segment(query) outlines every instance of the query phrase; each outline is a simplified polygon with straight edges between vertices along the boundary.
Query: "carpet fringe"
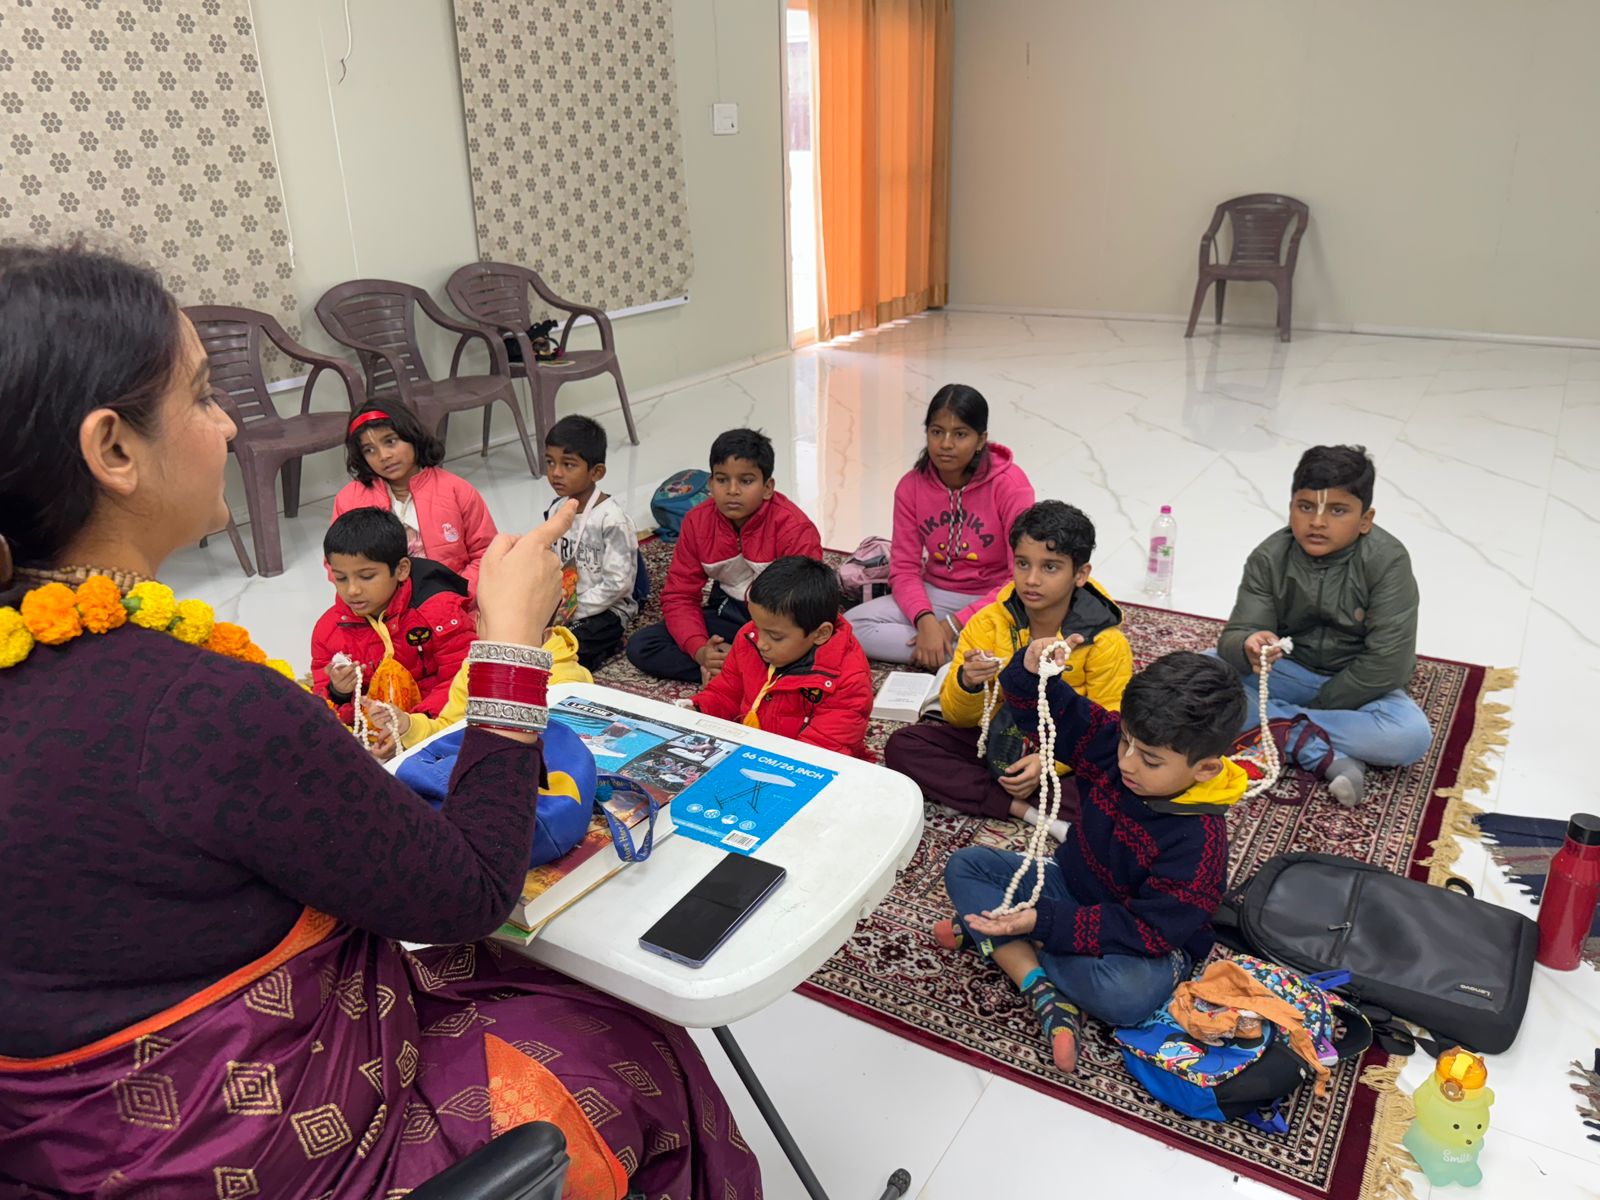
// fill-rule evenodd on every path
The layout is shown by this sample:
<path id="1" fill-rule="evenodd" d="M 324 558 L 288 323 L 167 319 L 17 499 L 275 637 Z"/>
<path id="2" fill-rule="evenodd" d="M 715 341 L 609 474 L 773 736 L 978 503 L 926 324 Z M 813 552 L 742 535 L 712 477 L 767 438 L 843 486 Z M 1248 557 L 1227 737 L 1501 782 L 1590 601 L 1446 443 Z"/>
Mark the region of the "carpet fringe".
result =
<path id="1" fill-rule="evenodd" d="M 1398 1081 L 1407 1059 L 1392 1056 L 1383 1067 L 1368 1067 L 1361 1076 L 1361 1083 L 1379 1093 L 1374 1115 L 1367 1161 L 1358 1200 L 1417 1200 L 1414 1185 L 1406 1172 L 1417 1170 L 1417 1164 L 1401 1141 L 1416 1113 L 1411 1098 L 1399 1089 Z"/>
<path id="2" fill-rule="evenodd" d="M 1447 800 L 1439 835 L 1430 847 L 1430 854 L 1418 863 L 1429 868 L 1428 883 L 1439 885 L 1449 878 L 1463 851 L 1463 842 L 1482 838 L 1476 819 L 1484 810 L 1466 799 L 1467 792 L 1487 790 L 1496 775 L 1489 756 L 1502 752 L 1506 745 L 1511 724 L 1509 704 L 1489 699 L 1490 693 L 1515 687 L 1518 672 L 1513 668 L 1488 668 L 1477 700 L 1473 727 L 1454 786 L 1437 790 L 1436 795 Z"/>

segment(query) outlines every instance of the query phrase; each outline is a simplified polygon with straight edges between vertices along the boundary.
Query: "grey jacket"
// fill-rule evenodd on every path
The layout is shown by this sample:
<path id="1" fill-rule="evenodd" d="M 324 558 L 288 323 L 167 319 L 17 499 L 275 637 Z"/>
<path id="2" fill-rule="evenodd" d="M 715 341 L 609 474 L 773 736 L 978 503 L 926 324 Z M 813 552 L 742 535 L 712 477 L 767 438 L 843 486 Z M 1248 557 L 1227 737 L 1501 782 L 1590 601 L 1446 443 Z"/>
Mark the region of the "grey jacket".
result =
<path id="1" fill-rule="evenodd" d="M 1295 639 L 1291 660 L 1312 671 L 1329 676 L 1311 707 L 1352 710 L 1408 684 L 1416 666 L 1415 650 L 1419 593 L 1406 548 L 1396 537 L 1375 526 L 1350 547 L 1320 559 L 1305 554 L 1286 527 L 1268 537 L 1248 557 L 1232 613 L 1217 645 L 1220 656 L 1248 679 L 1251 672 L 1243 647 L 1250 634 L 1265 629 Z"/>

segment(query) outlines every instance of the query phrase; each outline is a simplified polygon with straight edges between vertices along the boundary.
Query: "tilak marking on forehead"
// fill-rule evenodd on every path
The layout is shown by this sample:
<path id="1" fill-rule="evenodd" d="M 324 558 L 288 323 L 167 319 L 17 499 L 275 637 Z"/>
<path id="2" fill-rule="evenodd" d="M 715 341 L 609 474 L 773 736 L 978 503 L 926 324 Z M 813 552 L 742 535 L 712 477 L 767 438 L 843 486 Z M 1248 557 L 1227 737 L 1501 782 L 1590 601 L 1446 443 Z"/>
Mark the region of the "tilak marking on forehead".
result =
<path id="1" fill-rule="evenodd" d="M 1319 517 L 1325 515 L 1325 511 L 1327 502 L 1328 489 L 1319 489 L 1316 494 L 1317 496 L 1317 513 Z"/>

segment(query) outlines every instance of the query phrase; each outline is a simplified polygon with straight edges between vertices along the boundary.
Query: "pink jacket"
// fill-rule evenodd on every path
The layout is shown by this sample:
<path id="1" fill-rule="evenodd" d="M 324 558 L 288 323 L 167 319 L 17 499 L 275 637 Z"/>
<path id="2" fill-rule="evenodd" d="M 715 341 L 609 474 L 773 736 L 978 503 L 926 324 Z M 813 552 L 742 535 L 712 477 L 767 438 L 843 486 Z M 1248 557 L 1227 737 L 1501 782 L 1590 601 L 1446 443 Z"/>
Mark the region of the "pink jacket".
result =
<path id="1" fill-rule="evenodd" d="M 468 481 L 435 466 L 418 471 L 409 481 L 425 555 L 466 579 L 470 594 L 475 596 L 481 558 L 498 531 L 480 493 Z M 392 510 L 391 499 L 387 486 L 380 480 L 368 485 L 353 480 L 334 497 L 333 520 L 353 509 L 371 507 Z"/>
<path id="2" fill-rule="evenodd" d="M 983 596 L 956 617 L 963 624 L 1013 576 L 1009 534 L 1014 519 L 1036 501 L 1032 484 L 1005 446 L 989 442 L 984 466 L 958 493 L 947 489 L 932 466 L 905 474 L 895 490 L 890 573 L 891 591 L 908 622 L 932 608 L 925 584 L 952 591 Z M 956 546 L 950 547 L 950 536 L 959 519 Z"/>

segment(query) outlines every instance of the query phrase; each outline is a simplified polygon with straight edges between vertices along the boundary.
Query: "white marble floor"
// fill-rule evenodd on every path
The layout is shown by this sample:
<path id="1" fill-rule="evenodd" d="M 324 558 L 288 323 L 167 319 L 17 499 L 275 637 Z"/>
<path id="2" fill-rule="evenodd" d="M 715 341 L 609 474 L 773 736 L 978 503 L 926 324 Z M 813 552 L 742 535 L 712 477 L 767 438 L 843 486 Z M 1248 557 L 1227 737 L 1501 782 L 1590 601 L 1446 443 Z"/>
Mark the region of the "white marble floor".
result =
<path id="1" fill-rule="evenodd" d="M 1180 526 L 1174 608 L 1225 616 L 1246 551 L 1283 520 L 1291 470 L 1303 448 L 1321 441 L 1361 441 L 1377 460 L 1377 519 L 1410 547 L 1423 594 L 1419 650 L 1427 654 L 1520 668 L 1511 735 L 1496 787 L 1480 803 L 1554 817 L 1599 804 L 1582 752 L 1589 700 L 1600 690 L 1600 637 L 1587 596 L 1600 584 L 1600 350 L 1303 333 L 1285 347 L 1265 331 L 1231 329 L 1185 342 L 1173 324 L 935 313 L 636 402 L 642 445 L 613 450 L 609 483 L 645 527 L 654 484 L 677 467 L 700 465 L 714 432 L 745 423 L 765 428 L 778 446 L 778 485 L 819 521 L 825 544 L 848 548 L 868 533 L 888 533 L 891 489 L 917 452 L 921 414 L 933 389 L 950 380 L 976 385 L 991 401 L 991 436 L 1013 447 L 1040 493 L 1081 505 L 1099 525 L 1096 573 L 1116 595 L 1138 600 L 1147 525 L 1162 503 L 1172 503 Z M 1094 1192 L 1142 1196 L 1175 1186 L 1206 1196 L 1265 1190 L 1126 1130 L 792 996 L 737 1030 L 835 1198 L 875 1196 L 890 1167 L 906 1166 L 929 1199 L 1056 1191 L 1067 1168 Z M 1565 1064 L 1600 1047 L 1600 973 L 1539 970 L 1527 1022 L 1514 1049 L 1490 1062 L 1498 1099 L 1485 1152 L 1484 1196 L 1600 1197 L 1600 1145 L 1586 1140 L 1564 1080 Z M 305 664 L 312 623 L 330 601 L 318 549 L 332 505 L 322 500 L 285 525 L 287 574 L 244 582 L 224 539 L 177 556 L 163 574 L 183 594 L 200 596 L 246 625 L 269 652 Z M 480 487 L 503 528 L 531 522 L 551 493 L 528 475 L 516 448 L 449 464 Z M 724 1076 L 743 1127 L 763 1156 L 770 1199 L 790 1200 L 804 1193 L 729 1071 Z M 1534 911 L 1473 846 L 1461 866 L 1495 901 Z M 996 1150 L 1008 1138 L 1023 1147 L 1051 1128 L 1049 1155 Z M 620 442 L 621 417 L 601 399 L 593 408 Z"/>

